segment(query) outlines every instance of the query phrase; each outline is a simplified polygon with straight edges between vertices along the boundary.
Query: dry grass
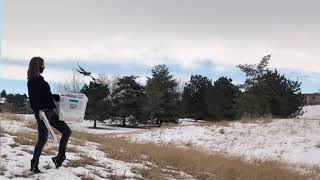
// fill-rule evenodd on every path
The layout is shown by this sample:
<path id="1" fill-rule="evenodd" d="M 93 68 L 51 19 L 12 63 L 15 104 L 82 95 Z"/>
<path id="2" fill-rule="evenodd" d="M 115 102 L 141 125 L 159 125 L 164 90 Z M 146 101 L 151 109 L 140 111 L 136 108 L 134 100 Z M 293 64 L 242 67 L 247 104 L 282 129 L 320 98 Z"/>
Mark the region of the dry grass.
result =
<path id="1" fill-rule="evenodd" d="M 26 148 L 22 148 L 21 150 L 30 154 L 33 154 L 33 150 Z"/>
<path id="2" fill-rule="evenodd" d="M 311 175 L 314 177 L 318 177 L 319 180 L 320 178 L 320 167 L 319 166 L 315 166 L 309 170 Z"/>
<path id="3" fill-rule="evenodd" d="M 240 120 L 241 123 L 252 123 L 267 124 L 272 122 L 273 120 L 273 119 L 272 115 L 266 115 L 261 117 L 256 117 L 250 118 L 252 117 L 246 116 L 242 117 Z"/>
<path id="4" fill-rule="evenodd" d="M 192 148 L 193 146 L 193 144 L 191 140 L 185 143 L 183 143 L 184 146 Z"/>
<path id="5" fill-rule="evenodd" d="M 53 146 L 48 147 L 46 146 L 43 150 L 43 152 L 47 155 L 56 155 L 57 153 L 57 148 Z"/>
<path id="6" fill-rule="evenodd" d="M 160 129 L 164 129 L 177 127 L 182 126 L 176 123 L 163 123 L 160 128 Z"/>
<path id="7" fill-rule="evenodd" d="M 230 124 L 233 122 L 229 121 L 217 121 L 219 122 L 214 122 L 214 125 L 226 127 L 230 127 Z"/>
<path id="8" fill-rule="evenodd" d="M 0 120 L 9 120 L 19 122 L 27 122 L 26 125 L 26 127 L 36 130 L 37 130 L 37 122 L 34 117 L 33 120 L 34 121 L 27 121 L 27 117 L 26 117 L 23 115 L 15 114 L 5 113 L 1 113 L 0 116 Z"/>
<path id="9" fill-rule="evenodd" d="M 0 119 L 3 120 L 9 120 L 21 122 L 26 121 L 26 119 L 23 115 L 15 114 L 6 113 L 2 113 L 0 114 L 1 118 Z"/>
<path id="10" fill-rule="evenodd" d="M 16 137 L 14 139 L 16 143 L 23 145 L 35 145 L 37 142 L 37 134 L 35 132 L 25 131 L 20 131 L 16 133 Z"/>
<path id="11" fill-rule="evenodd" d="M 81 176 L 81 180 L 95 180 L 94 176 L 89 174 L 88 174 Z"/>
<path id="12" fill-rule="evenodd" d="M 29 174 L 29 170 L 25 170 L 21 173 L 23 174 L 15 174 L 14 177 L 17 178 L 21 179 L 26 178 L 28 178 L 30 173 Z"/>
<path id="13" fill-rule="evenodd" d="M 94 166 L 97 165 L 97 160 L 94 159 L 83 154 L 80 154 L 80 159 L 76 160 L 73 160 L 68 162 L 65 167 L 79 167 L 85 165 L 90 165 Z"/>
<path id="14" fill-rule="evenodd" d="M 300 174 L 291 170 L 285 169 L 280 163 L 274 162 L 265 162 L 251 163 L 245 162 L 238 158 L 228 158 L 222 155 L 211 155 L 191 148 L 185 149 L 175 147 L 167 145 L 158 145 L 150 143 L 145 144 L 133 143 L 121 138 L 112 137 L 105 135 L 97 135 L 81 132 L 73 132 L 73 134 L 76 138 L 80 138 L 84 140 L 95 142 L 101 144 L 100 150 L 106 152 L 110 158 L 121 160 L 127 162 L 135 162 L 142 163 L 142 161 L 149 161 L 155 164 L 162 169 L 166 169 L 168 166 L 177 171 L 182 171 L 198 179 L 211 179 L 234 180 L 234 179 L 241 180 L 254 180 L 258 179 L 263 180 L 303 180 L 309 178 L 309 176 Z"/>
<path id="15" fill-rule="evenodd" d="M 81 178 L 81 180 L 95 180 L 95 179 L 92 175 L 88 174 L 77 174 L 75 175 Z"/>
<path id="16" fill-rule="evenodd" d="M 96 169 L 93 171 L 93 174 L 101 178 L 105 178 L 105 176 L 101 173 L 102 172 Z"/>
<path id="17" fill-rule="evenodd" d="M 72 136 L 74 135 L 72 133 L 71 138 L 70 144 L 77 146 L 85 146 L 86 144 L 86 142 L 82 140 L 76 139 Z"/>
<path id="18" fill-rule="evenodd" d="M 5 175 L 5 171 L 7 171 L 7 168 L 3 165 L 1 165 L 0 168 L 0 175 Z"/>
<path id="19" fill-rule="evenodd" d="M 12 143 L 14 144 L 10 144 L 8 145 L 12 148 L 19 147 L 19 144 L 17 143 Z"/>
<path id="20" fill-rule="evenodd" d="M 201 126 L 199 127 L 208 126 L 210 127 L 211 126 L 216 126 L 229 127 L 232 125 L 230 124 L 234 121 L 222 120 L 220 121 L 208 121 L 204 123 L 198 124 L 195 125 L 197 126 Z"/>
<path id="21" fill-rule="evenodd" d="M 115 174 L 111 174 L 107 176 L 107 179 L 114 180 L 122 180 L 126 179 L 126 177 L 117 175 Z"/>
<path id="22" fill-rule="evenodd" d="M 2 128 L 0 126 L 0 137 L 4 137 L 5 135 L 3 134 L 7 132 Z"/>
<path id="23" fill-rule="evenodd" d="M 76 153 L 80 153 L 80 150 L 76 147 L 78 146 L 70 146 L 70 144 L 67 148 L 68 153 L 69 152 Z"/>
<path id="24" fill-rule="evenodd" d="M 137 167 L 133 168 L 130 170 L 134 173 L 139 174 L 145 179 L 152 180 L 160 180 L 165 179 L 162 172 L 161 168 L 157 167 L 145 168 L 135 168 Z"/>
<path id="25" fill-rule="evenodd" d="M 34 130 L 37 130 L 38 127 L 37 122 L 36 120 L 32 121 L 28 121 L 28 124 L 27 122 L 26 127 Z"/>

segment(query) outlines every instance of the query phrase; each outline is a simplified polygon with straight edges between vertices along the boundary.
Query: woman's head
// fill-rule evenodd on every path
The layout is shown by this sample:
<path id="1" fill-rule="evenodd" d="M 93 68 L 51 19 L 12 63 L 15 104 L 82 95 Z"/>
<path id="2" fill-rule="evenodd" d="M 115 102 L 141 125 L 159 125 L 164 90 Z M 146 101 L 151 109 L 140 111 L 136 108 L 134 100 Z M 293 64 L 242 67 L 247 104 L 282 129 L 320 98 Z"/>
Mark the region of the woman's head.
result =
<path id="1" fill-rule="evenodd" d="M 43 71 L 45 67 L 44 66 L 44 60 L 40 57 L 34 57 L 30 60 L 29 67 L 27 74 L 27 77 L 28 75 L 27 79 L 31 79 L 31 78 L 39 76 Z"/>

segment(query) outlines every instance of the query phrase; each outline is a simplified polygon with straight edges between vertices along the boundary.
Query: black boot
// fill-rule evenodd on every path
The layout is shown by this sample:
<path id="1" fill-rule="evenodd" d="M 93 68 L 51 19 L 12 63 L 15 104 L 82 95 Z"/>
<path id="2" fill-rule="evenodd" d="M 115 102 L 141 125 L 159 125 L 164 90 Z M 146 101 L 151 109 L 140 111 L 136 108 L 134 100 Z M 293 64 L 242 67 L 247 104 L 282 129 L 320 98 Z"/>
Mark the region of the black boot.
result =
<path id="1" fill-rule="evenodd" d="M 31 160 L 31 167 L 30 171 L 31 171 L 36 174 L 41 173 L 41 172 L 38 168 L 38 162 L 34 160 Z"/>
<path id="2" fill-rule="evenodd" d="M 55 157 L 52 157 L 52 161 L 53 161 L 57 169 L 61 166 L 63 162 L 66 158 L 67 157 L 59 155 Z"/>

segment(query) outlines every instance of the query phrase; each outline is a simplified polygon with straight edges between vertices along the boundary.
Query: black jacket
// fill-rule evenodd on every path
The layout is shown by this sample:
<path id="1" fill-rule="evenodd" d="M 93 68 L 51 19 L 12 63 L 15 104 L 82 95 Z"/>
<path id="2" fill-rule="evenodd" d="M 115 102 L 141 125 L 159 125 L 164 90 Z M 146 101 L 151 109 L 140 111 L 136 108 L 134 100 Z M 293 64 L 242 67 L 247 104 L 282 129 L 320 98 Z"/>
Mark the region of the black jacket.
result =
<path id="1" fill-rule="evenodd" d="M 29 79 L 27 84 L 28 88 L 29 99 L 30 101 L 31 107 L 35 114 L 38 114 L 39 110 L 46 109 L 52 109 L 56 108 L 54 101 L 54 99 L 57 101 L 59 101 L 59 96 L 57 95 L 52 95 L 49 84 L 45 81 L 43 77 L 40 74 L 40 76 Z"/>

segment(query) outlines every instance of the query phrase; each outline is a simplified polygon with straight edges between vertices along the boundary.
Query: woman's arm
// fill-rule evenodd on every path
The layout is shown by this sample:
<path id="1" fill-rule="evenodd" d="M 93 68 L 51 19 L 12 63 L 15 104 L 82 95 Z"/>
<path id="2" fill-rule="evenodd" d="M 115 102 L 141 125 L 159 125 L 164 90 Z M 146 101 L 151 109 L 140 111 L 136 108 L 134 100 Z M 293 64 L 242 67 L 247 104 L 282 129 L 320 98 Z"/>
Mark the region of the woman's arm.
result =
<path id="1" fill-rule="evenodd" d="M 57 94 L 52 94 L 52 96 L 54 100 L 55 101 L 59 102 L 60 98 L 61 97 Z"/>
<path id="2" fill-rule="evenodd" d="M 40 82 L 38 80 L 34 79 L 28 81 L 28 91 L 30 102 L 31 107 L 35 114 L 38 114 L 40 109 Z"/>

